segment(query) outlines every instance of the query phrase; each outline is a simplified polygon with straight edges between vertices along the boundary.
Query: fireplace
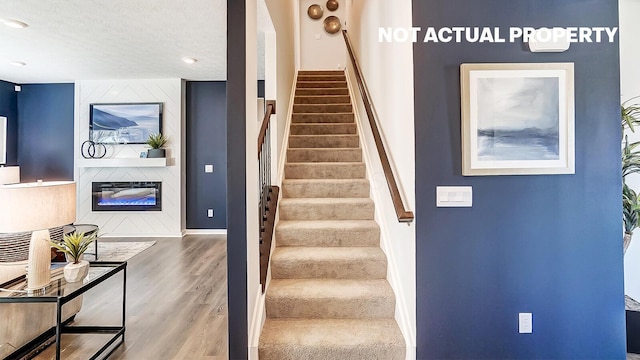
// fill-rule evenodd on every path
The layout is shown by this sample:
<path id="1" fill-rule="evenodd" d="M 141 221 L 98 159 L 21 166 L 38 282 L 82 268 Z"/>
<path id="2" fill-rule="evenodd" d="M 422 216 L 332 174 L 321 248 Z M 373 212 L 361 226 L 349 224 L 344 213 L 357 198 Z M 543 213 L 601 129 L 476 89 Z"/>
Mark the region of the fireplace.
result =
<path id="1" fill-rule="evenodd" d="M 92 182 L 92 211 L 162 211 L 162 199 L 161 182 Z"/>

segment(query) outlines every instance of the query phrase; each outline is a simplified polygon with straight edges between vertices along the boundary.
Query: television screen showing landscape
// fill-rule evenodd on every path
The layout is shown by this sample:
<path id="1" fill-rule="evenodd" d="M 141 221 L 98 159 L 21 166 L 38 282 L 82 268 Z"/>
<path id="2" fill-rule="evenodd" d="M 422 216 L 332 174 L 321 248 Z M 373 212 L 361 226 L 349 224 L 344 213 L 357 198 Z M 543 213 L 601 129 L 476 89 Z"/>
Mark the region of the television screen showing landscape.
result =
<path id="1" fill-rule="evenodd" d="M 162 103 L 139 103 L 137 104 L 92 104 L 90 111 L 90 128 L 91 138 L 95 143 L 110 144 L 144 144 L 151 134 L 157 134 L 161 133 L 162 113 Z"/>

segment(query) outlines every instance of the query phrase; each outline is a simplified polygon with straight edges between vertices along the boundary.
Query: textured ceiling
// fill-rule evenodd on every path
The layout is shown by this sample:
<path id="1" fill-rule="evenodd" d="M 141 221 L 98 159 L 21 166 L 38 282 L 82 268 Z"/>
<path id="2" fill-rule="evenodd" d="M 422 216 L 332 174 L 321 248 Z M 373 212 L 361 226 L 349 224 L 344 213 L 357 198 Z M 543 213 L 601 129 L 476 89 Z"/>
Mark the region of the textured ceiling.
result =
<path id="1" fill-rule="evenodd" d="M 0 18 L 20 20 L 30 25 L 27 29 L 14 29 L 0 24 L 0 79 L 16 83 L 71 82 L 82 79 L 167 78 L 183 78 L 189 80 L 226 80 L 226 0 L 0 0 Z M 185 56 L 197 58 L 198 62 L 192 65 L 186 64 L 180 59 Z M 10 61 L 21 61 L 28 64 L 22 67 L 11 66 Z"/>

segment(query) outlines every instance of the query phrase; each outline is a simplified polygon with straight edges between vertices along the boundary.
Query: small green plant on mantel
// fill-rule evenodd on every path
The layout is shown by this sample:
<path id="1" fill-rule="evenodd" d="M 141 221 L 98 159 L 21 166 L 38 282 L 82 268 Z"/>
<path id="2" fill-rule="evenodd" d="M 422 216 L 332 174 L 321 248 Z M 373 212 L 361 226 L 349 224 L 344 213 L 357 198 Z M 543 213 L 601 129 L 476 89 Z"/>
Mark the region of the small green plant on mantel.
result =
<path id="1" fill-rule="evenodd" d="M 150 134 L 148 140 L 147 138 L 146 144 L 152 148 L 147 151 L 147 158 L 164 158 L 166 155 L 166 150 L 161 148 L 167 143 L 168 139 L 163 134 L 157 133 L 159 134 Z"/>
<path id="2" fill-rule="evenodd" d="M 637 97 L 624 102 L 621 106 L 622 150 L 622 183 L 623 187 L 622 191 L 624 232 L 623 241 L 625 254 L 632 238 L 633 231 L 640 226 L 640 200 L 636 191 L 627 185 L 626 180 L 627 176 L 634 173 L 640 173 L 640 150 L 636 149 L 640 146 L 640 141 L 629 143 L 628 138 L 624 133 L 626 128 L 635 133 L 635 126 L 640 125 L 640 105 L 636 104 L 629 104 L 630 101 L 636 99 Z"/>
<path id="3" fill-rule="evenodd" d="M 61 242 L 51 240 L 51 245 L 58 250 L 66 254 L 73 264 L 78 264 L 84 253 L 88 248 L 91 243 L 97 239 L 97 233 L 93 232 L 90 236 L 83 233 L 74 232 L 64 236 Z"/>
<path id="4" fill-rule="evenodd" d="M 150 134 L 148 140 L 147 138 L 146 144 L 153 149 L 158 149 L 162 148 L 166 144 L 168 140 L 165 136 L 160 133 L 156 134 Z"/>

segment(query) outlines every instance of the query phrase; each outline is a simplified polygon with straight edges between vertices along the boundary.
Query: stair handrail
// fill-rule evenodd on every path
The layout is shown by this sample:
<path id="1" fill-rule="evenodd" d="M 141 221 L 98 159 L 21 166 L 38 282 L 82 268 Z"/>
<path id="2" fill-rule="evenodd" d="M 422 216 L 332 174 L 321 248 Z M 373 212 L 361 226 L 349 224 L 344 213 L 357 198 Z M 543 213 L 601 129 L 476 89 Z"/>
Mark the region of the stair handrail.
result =
<path id="1" fill-rule="evenodd" d="M 364 79 L 361 73 L 359 64 L 353 50 L 347 30 L 342 30 L 342 32 L 349 55 L 354 71 L 357 82 L 363 101 L 365 109 L 372 131 L 377 150 L 379 155 L 394 207 L 399 222 L 408 223 L 412 222 L 414 218 L 413 212 L 406 209 L 404 204 L 403 199 L 398 187 L 395 176 L 388 157 L 372 108 L 372 103 L 366 87 Z"/>
<path id="2" fill-rule="evenodd" d="M 258 138 L 258 157 L 259 159 L 261 154 L 262 148 L 262 144 L 264 143 L 267 132 L 270 122 L 271 116 L 276 113 L 276 100 L 265 100 L 265 112 L 264 116 L 259 133 Z"/>
<path id="3" fill-rule="evenodd" d="M 272 185 L 271 178 L 271 129 L 269 125 L 271 121 L 271 116 L 276 113 L 276 104 L 275 100 L 267 100 L 265 103 L 265 112 L 258 137 L 258 176 L 260 196 L 259 207 L 259 252 L 260 274 L 260 280 L 263 294 L 266 288 L 266 283 L 271 249 L 275 223 L 275 218 L 279 194 L 279 187 Z"/>

